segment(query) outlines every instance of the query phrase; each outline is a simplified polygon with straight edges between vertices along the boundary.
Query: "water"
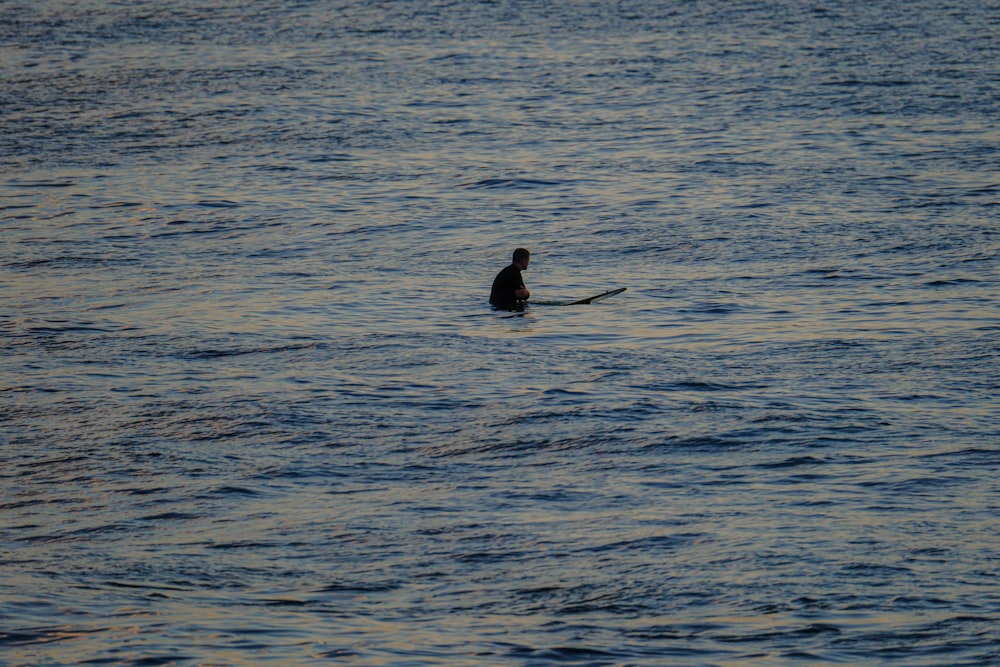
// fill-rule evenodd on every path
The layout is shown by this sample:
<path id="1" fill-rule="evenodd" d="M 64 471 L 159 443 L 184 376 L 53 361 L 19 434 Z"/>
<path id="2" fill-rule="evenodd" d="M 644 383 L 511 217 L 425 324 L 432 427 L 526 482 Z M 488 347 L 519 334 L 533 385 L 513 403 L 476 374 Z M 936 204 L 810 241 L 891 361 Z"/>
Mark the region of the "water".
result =
<path id="1" fill-rule="evenodd" d="M 1000 327 L 998 264 L 1000 6 L 995 2 L 472 2 L 74 2 L 6 0 L 0 8 L 0 329 L 3 333 L 0 372 L 0 662 L 11 665 L 388 665 L 1000 665 L 998 570 Z M 520 318 L 491 314 L 486 304 L 491 279 L 520 244 L 534 252 L 526 282 L 538 299 L 577 298 L 625 285 L 626 293 L 585 308 L 530 307 Z"/>

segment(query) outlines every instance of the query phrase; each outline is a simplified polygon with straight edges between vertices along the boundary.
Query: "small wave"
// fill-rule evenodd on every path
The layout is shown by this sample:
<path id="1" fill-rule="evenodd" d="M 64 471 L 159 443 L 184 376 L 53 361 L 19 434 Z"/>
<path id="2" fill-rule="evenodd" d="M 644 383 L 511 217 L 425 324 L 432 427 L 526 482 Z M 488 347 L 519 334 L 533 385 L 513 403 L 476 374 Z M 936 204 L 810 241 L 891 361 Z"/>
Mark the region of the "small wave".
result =
<path id="1" fill-rule="evenodd" d="M 713 450 L 742 447 L 749 443 L 745 441 L 739 440 L 732 440 L 714 436 L 697 436 L 684 438 L 683 437 L 669 437 L 659 442 L 649 445 L 652 447 L 660 447 L 683 448 L 694 450 Z"/>
<path id="2" fill-rule="evenodd" d="M 9 181 L 5 184 L 7 187 L 26 188 L 61 188 L 72 187 L 77 185 L 76 181 L 62 180 L 52 180 L 20 181 L 17 180 L 13 181 Z"/>
<path id="3" fill-rule="evenodd" d="M 654 384 L 648 385 L 643 388 L 659 391 L 693 391 L 704 392 L 727 391 L 758 387 L 752 384 L 739 385 L 697 380 L 679 380 L 679 381 L 660 384 Z"/>
<path id="4" fill-rule="evenodd" d="M 169 656 L 159 657 L 145 657 L 130 661 L 128 664 L 134 667 L 167 667 L 189 661 L 191 657 L 181 654 L 173 654 Z"/>
<path id="5" fill-rule="evenodd" d="M 100 204 L 87 207 L 93 210 L 120 208 L 131 208 L 140 207 L 144 205 L 142 202 L 118 201 Z"/>
<path id="6" fill-rule="evenodd" d="M 366 583 L 332 583 L 317 589 L 317 593 L 349 593 L 353 594 L 366 593 L 379 593 L 396 591 L 402 588 L 400 584 L 396 582 Z"/>
<path id="7" fill-rule="evenodd" d="M 780 461 L 760 464 L 757 467 L 764 469 L 779 469 L 803 466 L 820 465 L 827 462 L 811 456 L 794 456 Z"/>
<path id="8" fill-rule="evenodd" d="M 329 154 L 325 155 L 320 155 L 312 157 L 306 159 L 306 162 L 316 164 L 322 164 L 334 162 L 344 162 L 357 160 L 358 158 L 348 154 Z"/>
<path id="9" fill-rule="evenodd" d="M 50 458 L 34 461 L 29 460 L 18 465 L 22 468 L 41 468 L 50 469 L 56 466 L 64 466 L 68 464 L 76 465 L 85 462 L 89 461 L 89 457 L 80 455 L 71 455 L 58 458 Z"/>
<path id="10" fill-rule="evenodd" d="M 694 305 L 690 308 L 682 308 L 677 310 L 678 313 L 689 314 L 698 314 L 723 315 L 738 312 L 743 308 L 742 304 L 732 303 L 703 303 Z"/>
<path id="11" fill-rule="evenodd" d="M 146 521 L 186 521 L 200 518 L 200 516 L 196 514 L 181 512 L 168 512 L 141 517 L 141 520 Z"/>
<path id="12" fill-rule="evenodd" d="M 60 256 L 56 257 L 42 258 L 12 262 L 5 264 L 6 268 L 21 269 L 31 269 L 47 267 L 66 268 L 75 268 L 101 266 L 112 264 L 135 263 L 135 260 L 101 257 L 73 256 Z"/>
<path id="13" fill-rule="evenodd" d="M 882 87 L 886 88 L 897 87 L 904 87 L 913 85 L 913 82 L 906 80 L 891 80 L 881 81 L 857 79 L 842 79 L 844 80 L 826 82 L 820 85 L 838 87 Z"/>
<path id="14" fill-rule="evenodd" d="M 191 359 L 217 359 L 237 356 L 263 354 L 271 354 L 308 349 L 312 349 L 319 346 L 315 343 L 308 343 L 306 344 L 294 344 L 270 346 L 224 349 L 212 349 L 196 350 L 186 353 L 185 357 Z"/>
<path id="15" fill-rule="evenodd" d="M 845 564 L 841 569 L 846 572 L 862 576 L 869 575 L 875 576 L 876 575 L 892 575 L 900 573 L 907 574 L 913 570 L 909 567 L 882 563 L 864 562 L 854 562 Z"/>
<path id="16" fill-rule="evenodd" d="M 934 452 L 920 456 L 917 458 L 930 459 L 937 459 L 942 458 L 950 460 L 955 465 L 980 465 L 978 464 L 989 465 L 995 463 L 1000 453 L 1000 449 L 987 449 L 976 447 L 970 447 L 954 451 Z"/>
<path id="17" fill-rule="evenodd" d="M 85 333 L 106 333 L 112 330 L 86 322 L 71 323 L 49 322 L 43 323 L 26 325 L 23 327 L 26 332 L 37 334 Z"/>
<path id="18" fill-rule="evenodd" d="M 581 647 L 564 647 L 544 649 L 536 649 L 525 647 L 515 647 L 510 650 L 511 657 L 522 658 L 531 658 L 533 664 L 563 663 L 568 664 L 606 664 L 615 663 L 620 656 L 619 654 L 603 650 Z"/>
<path id="19" fill-rule="evenodd" d="M 311 601 L 295 599 L 288 598 L 274 598 L 262 600 L 261 604 L 270 607 L 300 607 L 309 605 Z"/>
<path id="20" fill-rule="evenodd" d="M 237 541 L 209 544 L 206 548 L 214 550 L 220 550 L 224 551 L 250 549 L 248 550 L 265 549 L 283 547 L 289 546 L 283 542 L 273 541 L 245 540 L 239 540 Z"/>
<path id="21" fill-rule="evenodd" d="M 491 178 L 469 183 L 462 184 L 462 187 L 468 189 L 488 189 L 492 190 L 499 189 L 511 190 L 518 189 L 534 189 L 544 187 L 562 185 L 563 181 L 537 179 L 517 178 Z"/>
<path id="22" fill-rule="evenodd" d="M 627 551 L 656 551 L 671 550 L 693 544 L 704 539 L 705 535 L 701 533 L 686 533 L 682 534 L 650 536 L 636 539 L 610 543 L 588 548 L 582 551 L 586 552 Z"/>
<path id="23" fill-rule="evenodd" d="M 182 591 L 190 590 L 187 588 L 163 584 L 161 583 L 116 581 L 109 581 L 105 584 L 110 587 L 126 589 L 153 590 Z"/>
<path id="24" fill-rule="evenodd" d="M 86 635 L 104 631 L 104 628 L 72 628 L 64 626 L 31 628 L 0 632 L 0 646 L 13 646 L 39 644 L 46 644 L 75 639 Z"/>
<path id="25" fill-rule="evenodd" d="M 979 280 L 958 278 L 959 279 L 944 279 L 936 280 L 925 283 L 925 286 L 930 287 L 935 287 L 954 286 L 966 284 L 976 284 L 980 282 Z"/>
<path id="26" fill-rule="evenodd" d="M 228 485 L 217 488 L 211 492 L 211 496 L 249 496 L 251 497 L 259 495 L 258 491 L 244 487 Z"/>

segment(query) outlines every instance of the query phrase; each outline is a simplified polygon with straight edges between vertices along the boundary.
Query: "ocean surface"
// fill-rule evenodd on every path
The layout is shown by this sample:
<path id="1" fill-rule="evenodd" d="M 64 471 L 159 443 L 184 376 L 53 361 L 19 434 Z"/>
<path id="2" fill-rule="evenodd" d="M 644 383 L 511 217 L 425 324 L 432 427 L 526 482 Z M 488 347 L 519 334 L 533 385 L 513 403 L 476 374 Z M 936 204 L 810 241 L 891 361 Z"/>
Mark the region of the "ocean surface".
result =
<path id="1" fill-rule="evenodd" d="M 0 665 L 101 665 L 593 665 L 761 667 L 816 665 L 1000 666 L 1000 3 L 996 0 L 619 0 L 172 0 L 0 0 Z M 576 299 L 621 286 L 626 293 L 585 307 L 530 305 L 519 315 L 489 310 L 490 283 L 518 245 L 533 251 L 525 279 L 536 301 Z"/>

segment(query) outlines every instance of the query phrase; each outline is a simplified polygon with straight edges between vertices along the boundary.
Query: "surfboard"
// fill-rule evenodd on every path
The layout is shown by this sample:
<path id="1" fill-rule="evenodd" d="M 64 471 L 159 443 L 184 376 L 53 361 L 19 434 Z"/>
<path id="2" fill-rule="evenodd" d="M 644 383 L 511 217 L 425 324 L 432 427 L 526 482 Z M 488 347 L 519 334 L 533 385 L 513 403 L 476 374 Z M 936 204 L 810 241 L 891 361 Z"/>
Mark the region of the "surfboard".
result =
<path id="1" fill-rule="evenodd" d="M 526 302 L 528 305 L 539 306 L 562 306 L 585 305 L 625 292 L 627 288 L 623 287 L 611 290 L 583 299 L 562 301 L 538 301 L 530 300 Z M 504 318 L 523 317 L 526 313 L 523 311 L 515 311 L 493 310 L 492 312 L 486 313 L 476 313 L 461 316 L 466 318 L 471 317 L 479 317 L 490 316 L 500 318 Z"/>
<path id="2" fill-rule="evenodd" d="M 570 301 L 529 301 L 528 303 L 536 305 L 563 306 L 583 305 L 592 303 L 624 292 L 628 288 L 623 287 L 611 290 L 589 297 L 582 299 Z"/>
<path id="3" fill-rule="evenodd" d="M 622 287 L 605 292 L 583 299 L 571 302 L 566 305 L 576 305 L 589 304 L 603 299 L 612 296 L 619 294 L 625 291 L 628 288 Z"/>

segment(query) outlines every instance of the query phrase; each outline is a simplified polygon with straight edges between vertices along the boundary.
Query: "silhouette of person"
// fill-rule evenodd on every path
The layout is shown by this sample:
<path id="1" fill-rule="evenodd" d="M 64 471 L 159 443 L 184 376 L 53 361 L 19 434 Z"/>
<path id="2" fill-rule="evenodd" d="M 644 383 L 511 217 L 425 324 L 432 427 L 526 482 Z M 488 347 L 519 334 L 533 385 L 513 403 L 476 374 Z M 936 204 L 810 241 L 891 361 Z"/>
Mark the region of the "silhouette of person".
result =
<path id="1" fill-rule="evenodd" d="M 490 298 L 490 302 L 494 308 L 501 310 L 522 310 L 526 301 L 531 294 L 524 284 L 521 272 L 527 269 L 530 261 L 530 254 L 528 250 L 523 248 L 517 248 L 513 253 L 512 263 L 499 272 L 493 281 Z"/>

